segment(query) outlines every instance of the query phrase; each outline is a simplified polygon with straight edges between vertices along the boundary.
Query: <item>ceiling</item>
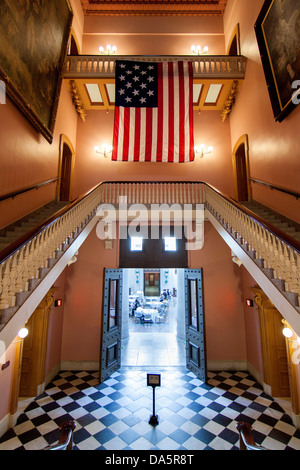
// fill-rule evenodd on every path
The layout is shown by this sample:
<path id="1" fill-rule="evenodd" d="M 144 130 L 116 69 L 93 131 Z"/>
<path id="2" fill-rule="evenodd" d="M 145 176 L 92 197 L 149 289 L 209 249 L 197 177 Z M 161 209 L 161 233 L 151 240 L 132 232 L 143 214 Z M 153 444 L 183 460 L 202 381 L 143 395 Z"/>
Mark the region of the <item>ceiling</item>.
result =
<path id="1" fill-rule="evenodd" d="M 227 0 L 81 0 L 83 10 L 86 15 L 169 15 L 174 16 L 178 15 L 207 16 L 221 16 L 225 11 Z"/>

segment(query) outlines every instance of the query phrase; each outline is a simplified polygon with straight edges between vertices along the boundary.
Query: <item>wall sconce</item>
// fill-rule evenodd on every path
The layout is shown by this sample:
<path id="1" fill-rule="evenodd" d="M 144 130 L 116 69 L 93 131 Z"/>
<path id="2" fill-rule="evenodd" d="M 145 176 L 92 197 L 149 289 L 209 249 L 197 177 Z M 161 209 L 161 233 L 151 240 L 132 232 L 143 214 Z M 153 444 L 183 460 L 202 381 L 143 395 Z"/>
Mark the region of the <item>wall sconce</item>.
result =
<path id="1" fill-rule="evenodd" d="M 191 48 L 192 53 L 196 54 L 197 55 L 203 55 L 207 53 L 208 51 L 208 46 L 204 46 L 202 50 L 202 47 L 200 45 L 194 46 L 196 45 L 192 45 Z"/>
<path id="2" fill-rule="evenodd" d="M 94 149 L 97 154 L 102 155 L 106 158 L 111 155 L 112 150 L 112 146 L 106 145 L 108 144 L 103 144 L 102 148 L 103 150 L 101 151 L 99 146 L 95 146 Z"/>
<path id="3" fill-rule="evenodd" d="M 292 330 L 288 327 L 284 327 L 286 328 L 283 328 L 282 332 L 284 336 L 288 339 L 292 338 L 294 334 Z"/>
<path id="4" fill-rule="evenodd" d="M 201 146 L 196 146 L 194 149 L 197 155 L 199 154 L 201 159 L 202 158 L 206 155 L 212 152 L 213 151 L 213 147 L 211 146 L 208 147 L 206 151 L 205 150 L 205 145 L 203 144 L 199 145 Z"/>
<path id="5" fill-rule="evenodd" d="M 21 328 L 18 334 L 19 338 L 24 339 L 28 334 L 28 329 L 24 327 L 25 328 Z"/>
<path id="6" fill-rule="evenodd" d="M 106 47 L 106 49 L 102 46 L 99 47 L 99 52 L 103 55 L 111 55 L 116 53 L 117 49 L 117 48 L 114 44 L 112 47 L 109 43 Z"/>

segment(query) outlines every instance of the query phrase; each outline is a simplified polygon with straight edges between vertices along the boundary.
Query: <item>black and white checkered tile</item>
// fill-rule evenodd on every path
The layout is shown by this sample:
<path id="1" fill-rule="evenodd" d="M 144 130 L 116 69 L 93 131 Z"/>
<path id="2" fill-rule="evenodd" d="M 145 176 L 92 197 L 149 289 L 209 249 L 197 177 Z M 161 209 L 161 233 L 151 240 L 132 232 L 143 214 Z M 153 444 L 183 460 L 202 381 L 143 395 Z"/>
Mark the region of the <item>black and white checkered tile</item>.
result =
<path id="1" fill-rule="evenodd" d="M 148 422 L 153 410 L 153 392 L 146 382 L 147 371 L 140 369 L 123 367 L 102 384 L 98 384 L 98 372 L 61 372 L 47 387 L 46 391 L 32 402 L 20 416 L 15 427 L 6 433 L 0 440 L 0 450 L 40 450 L 58 441 L 58 427 L 65 420 L 74 419 L 77 425 L 74 434 L 74 450 L 160 450 L 238 450 L 239 438 L 236 428 L 237 421 L 247 421 L 252 425 L 254 438 L 256 442 L 271 450 L 300 450 L 300 431 L 294 427 L 290 418 L 271 397 L 267 396 L 251 376 L 244 372 L 210 372 L 208 383 L 204 384 L 185 368 L 172 368 L 156 371 L 161 373 L 161 386 L 155 390 L 155 411 L 158 416 L 159 424 L 153 428 Z"/>

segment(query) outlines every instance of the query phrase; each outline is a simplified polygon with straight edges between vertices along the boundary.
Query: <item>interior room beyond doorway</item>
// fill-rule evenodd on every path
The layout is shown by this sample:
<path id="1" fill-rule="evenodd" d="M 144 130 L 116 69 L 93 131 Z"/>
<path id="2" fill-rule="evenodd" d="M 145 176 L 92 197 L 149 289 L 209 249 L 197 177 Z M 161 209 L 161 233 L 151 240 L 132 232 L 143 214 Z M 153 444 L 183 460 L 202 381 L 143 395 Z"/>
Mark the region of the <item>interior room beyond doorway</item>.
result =
<path id="1" fill-rule="evenodd" d="M 186 365 L 185 350 L 185 325 L 183 269 L 123 269 L 122 318 L 121 366 L 182 366 Z"/>

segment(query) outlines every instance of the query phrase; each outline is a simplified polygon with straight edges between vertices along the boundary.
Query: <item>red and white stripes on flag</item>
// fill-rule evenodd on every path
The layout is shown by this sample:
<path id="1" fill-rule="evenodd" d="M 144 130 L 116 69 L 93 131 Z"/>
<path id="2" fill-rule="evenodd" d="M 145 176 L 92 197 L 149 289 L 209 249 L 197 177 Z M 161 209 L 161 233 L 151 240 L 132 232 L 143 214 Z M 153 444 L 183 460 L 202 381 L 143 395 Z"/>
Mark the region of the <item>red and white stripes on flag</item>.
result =
<path id="1" fill-rule="evenodd" d="M 112 160 L 116 161 L 151 162 L 170 162 L 177 163 L 194 161 L 193 116 L 193 78 L 192 63 L 185 61 L 157 62 L 157 107 L 115 106 L 113 147 Z M 127 90 L 124 86 L 125 93 L 133 89 L 129 83 Z M 124 78 L 124 85 L 129 75 Z M 135 90 L 139 90 L 134 83 Z M 137 65 L 143 62 L 136 62 Z M 139 79 L 136 78 L 138 84 Z"/>

